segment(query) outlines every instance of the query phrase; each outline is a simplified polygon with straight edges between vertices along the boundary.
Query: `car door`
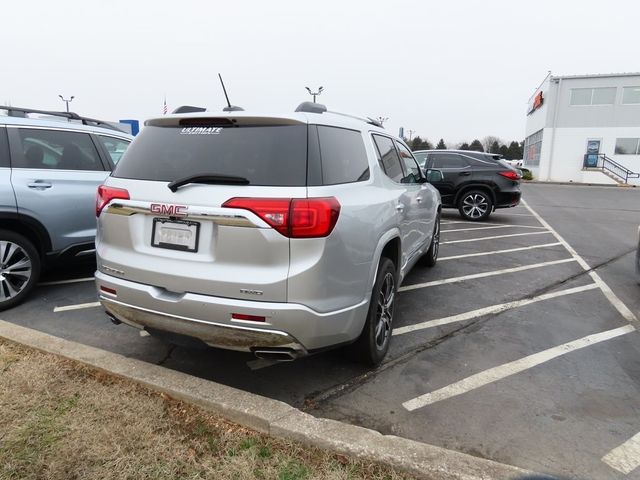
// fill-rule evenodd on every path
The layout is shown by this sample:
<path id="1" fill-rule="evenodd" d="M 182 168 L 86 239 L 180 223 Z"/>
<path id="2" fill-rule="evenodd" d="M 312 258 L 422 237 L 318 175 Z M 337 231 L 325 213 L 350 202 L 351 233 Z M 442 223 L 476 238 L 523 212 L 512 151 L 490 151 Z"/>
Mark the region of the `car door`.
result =
<path id="1" fill-rule="evenodd" d="M 428 168 L 440 170 L 442 173 L 442 180 L 431 183 L 440 191 L 443 205 L 453 205 L 455 201 L 455 195 L 461 184 L 471 181 L 472 177 L 472 170 L 467 159 L 463 156 L 456 153 L 446 152 L 441 153 L 438 152 L 429 154 Z"/>
<path id="2" fill-rule="evenodd" d="M 416 160 L 407 146 L 401 143 L 396 141 L 396 145 L 401 159 L 404 173 L 404 177 L 401 182 L 406 185 L 411 195 L 412 205 L 410 211 L 412 218 L 412 227 L 419 229 L 420 235 L 416 250 L 425 245 L 430 243 L 432 232 L 432 227 L 435 215 L 435 208 L 433 196 L 428 193 L 428 184 L 424 183 L 420 167 Z"/>
<path id="3" fill-rule="evenodd" d="M 60 251 L 72 246 L 89 250 L 95 238 L 96 225 L 95 214 L 95 199 L 97 187 L 105 180 L 109 173 L 101 159 L 94 141 L 89 133 L 59 129 L 10 127 L 8 131 L 12 165 L 12 181 L 19 213 L 37 219 L 47 230 L 51 238 L 53 251 Z"/>
<path id="4" fill-rule="evenodd" d="M 11 174 L 8 143 L 5 127 L 0 127 L 0 214 L 7 214 L 13 217 L 17 212 L 15 197 L 11 183 Z"/>
<path id="5" fill-rule="evenodd" d="M 386 175 L 391 181 L 387 186 L 395 192 L 396 199 L 394 207 L 398 218 L 398 227 L 400 231 L 402 250 L 401 268 L 405 267 L 419 247 L 421 234 L 419 227 L 415 224 L 416 214 L 415 209 L 417 193 L 413 184 L 402 183 L 405 176 L 401 161 L 393 139 L 379 134 L 372 134 L 378 151 L 379 160 Z"/>

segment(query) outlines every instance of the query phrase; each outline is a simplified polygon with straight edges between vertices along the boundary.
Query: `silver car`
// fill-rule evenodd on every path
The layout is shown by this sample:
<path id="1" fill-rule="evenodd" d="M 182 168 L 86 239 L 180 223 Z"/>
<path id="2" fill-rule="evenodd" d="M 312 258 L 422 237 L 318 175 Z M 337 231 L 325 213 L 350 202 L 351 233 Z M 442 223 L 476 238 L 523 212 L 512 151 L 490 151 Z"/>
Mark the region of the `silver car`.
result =
<path id="1" fill-rule="evenodd" d="M 100 300 L 114 323 L 122 322 L 161 336 L 196 339 L 210 346 L 252 352 L 261 359 L 289 360 L 335 346 L 347 345 L 356 358 L 373 366 L 381 362 L 389 348 L 398 285 L 417 261 L 432 267 L 438 258 L 440 194 L 429 184 L 407 146 L 372 121 L 329 112 L 321 105 L 304 103 L 291 115 L 262 115 L 240 112 L 176 114 L 150 120 L 99 192 L 97 202 L 98 225 L 96 282 Z M 438 171 L 427 172 L 437 178 Z"/>

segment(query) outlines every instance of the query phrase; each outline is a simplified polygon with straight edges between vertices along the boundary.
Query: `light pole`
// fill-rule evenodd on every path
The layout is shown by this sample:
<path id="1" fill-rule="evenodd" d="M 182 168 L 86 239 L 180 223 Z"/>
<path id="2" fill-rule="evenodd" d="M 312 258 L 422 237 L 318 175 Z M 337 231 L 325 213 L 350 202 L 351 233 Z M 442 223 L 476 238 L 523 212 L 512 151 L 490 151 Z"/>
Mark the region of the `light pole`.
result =
<path id="1" fill-rule="evenodd" d="M 380 124 L 381 125 L 383 125 L 388 119 L 388 117 L 377 116 L 376 119 Z"/>
<path id="2" fill-rule="evenodd" d="M 413 140 L 412 139 L 412 137 L 415 132 L 414 130 L 408 130 L 409 136 L 409 141 Z"/>
<path id="3" fill-rule="evenodd" d="M 322 85 L 318 90 L 317 92 L 312 92 L 310 88 L 309 87 L 305 87 L 309 94 L 312 95 L 313 99 L 313 103 L 316 103 L 316 97 L 322 93 L 323 89 Z"/>
<path id="4" fill-rule="evenodd" d="M 61 95 L 59 95 L 59 98 L 66 104 L 66 108 L 67 114 L 70 110 L 69 109 L 69 104 L 74 98 L 74 96 L 72 96 L 68 99 L 66 99 Z"/>

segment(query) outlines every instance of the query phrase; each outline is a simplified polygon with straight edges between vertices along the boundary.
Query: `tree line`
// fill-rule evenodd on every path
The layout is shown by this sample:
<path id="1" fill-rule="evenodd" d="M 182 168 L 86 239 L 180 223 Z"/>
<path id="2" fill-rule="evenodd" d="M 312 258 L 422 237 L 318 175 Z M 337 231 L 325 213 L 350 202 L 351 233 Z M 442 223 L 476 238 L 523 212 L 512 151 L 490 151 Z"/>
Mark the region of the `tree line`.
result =
<path id="1" fill-rule="evenodd" d="M 448 146 L 442 138 L 436 144 L 435 149 L 446 149 L 448 148 L 462 150 L 467 150 L 491 153 L 499 154 L 508 160 L 518 160 L 523 158 L 524 145 L 523 141 L 517 141 L 503 142 L 500 138 L 493 136 L 486 136 L 481 140 L 475 139 L 470 143 L 464 142 Z M 410 140 L 404 139 L 413 151 L 420 150 L 429 150 L 434 149 L 433 144 L 426 139 L 416 136 Z"/>

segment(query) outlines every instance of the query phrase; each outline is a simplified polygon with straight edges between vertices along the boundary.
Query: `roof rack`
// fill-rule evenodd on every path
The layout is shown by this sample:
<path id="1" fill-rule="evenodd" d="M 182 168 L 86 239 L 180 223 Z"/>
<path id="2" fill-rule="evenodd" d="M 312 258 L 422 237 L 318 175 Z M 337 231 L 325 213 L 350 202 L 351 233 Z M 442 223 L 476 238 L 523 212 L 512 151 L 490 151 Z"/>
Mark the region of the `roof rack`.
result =
<path id="1" fill-rule="evenodd" d="M 326 106 L 322 104 L 306 101 L 308 102 L 303 102 L 296 108 L 295 112 L 317 113 L 321 114 L 325 112 L 333 114 L 351 118 L 362 121 L 368 124 L 376 126 L 380 128 L 384 128 L 382 123 L 370 117 L 361 117 L 344 113 L 332 111 L 328 111 Z"/>
<path id="2" fill-rule="evenodd" d="M 63 117 L 69 120 L 75 120 L 80 122 L 84 125 L 97 126 L 118 131 L 125 134 L 126 132 L 114 126 L 113 124 L 100 120 L 81 116 L 73 112 L 66 112 L 50 111 L 24 108 L 9 106 L 0 106 L 0 110 L 6 110 L 9 117 L 27 118 L 26 114 L 40 114 Z"/>
<path id="3" fill-rule="evenodd" d="M 351 118 L 362 121 L 368 124 L 376 126 L 380 128 L 384 128 L 382 124 L 378 121 L 369 117 L 360 117 L 355 115 L 347 114 L 339 112 L 332 111 L 328 111 L 328 113 L 332 113 L 333 114 Z"/>

